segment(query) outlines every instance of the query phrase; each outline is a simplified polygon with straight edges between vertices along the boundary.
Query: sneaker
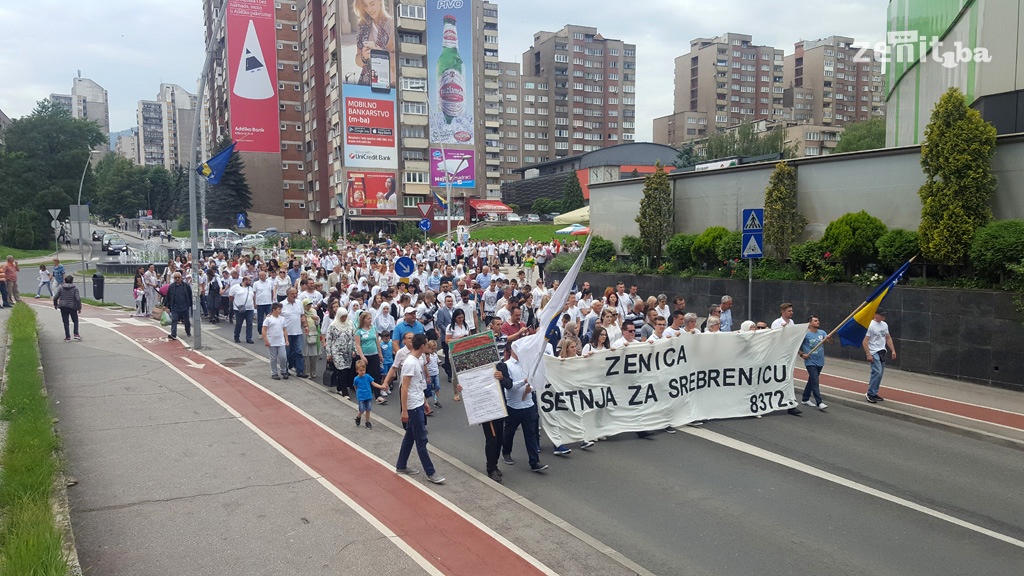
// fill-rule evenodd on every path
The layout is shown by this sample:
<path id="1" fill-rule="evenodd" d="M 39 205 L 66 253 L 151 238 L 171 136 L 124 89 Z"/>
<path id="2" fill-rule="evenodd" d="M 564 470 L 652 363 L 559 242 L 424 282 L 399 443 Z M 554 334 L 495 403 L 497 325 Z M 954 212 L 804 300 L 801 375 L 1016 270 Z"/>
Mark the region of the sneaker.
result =
<path id="1" fill-rule="evenodd" d="M 358 416 L 354 419 L 355 421 L 355 425 L 358 427 L 361 423 L 361 418 L 362 417 Z"/>
<path id="2" fill-rule="evenodd" d="M 373 427 L 371 422 L 367 421 L 365 424 L 365 427 L 368 429 L 372 429 Z"/>
<path id="3" fill-rule="evenodd" d="M 436 401 L 434 403 L 434 407 L 438 408 L 442 408 L 442 406 L 440 402 Z"/>
<path id="4" fill-rule="evenodd" d="M 572 450 L 564 445 L 560 445 L 555 447 L 553 451 L 555 455 L 559 455 L 559 456 L 571 454 Z"/>
<path id="5" fill-rule="evenodd" d="M 73 334 L 73 339 L 77 341 L 81 341 L 82 339 L 80 335 L 76 334 L 74 336 Z"/>
<path id="6" fill-rule="evenodd" d="M 275 374 L 270 377 L 274 380 L 279 380 L 282 378 L 278 375 Z"/>
<path id="7" fill-rule="evenodd" d="M 427 475 L 427 480 L 435 484 L 443 484 L 446 479 L 438 474 Z"/>
<path id="8" fill-rule="evenodd" d="M 70 342 L 71 340 L 71 338 L 69 337 L 67 337 L 63 340 L 66 342 Z"/>
<path id="9" fill-rule="evenodd" d="M 823 402 L 819 404 L 818 403 L 817 407 L 819 410 L 824 411 L 829 407 Z"/>
<path id="10" fill-rule="evenodd" d="M 876 394 L 874 397 L 875 400 L 880 402 L 885 400 L 884 398 L 879 395 Z"/>
<path id="11" fill-rule="evenodd" d="M 537 464 L 533 465 L 531 465 L 531 470 L 532 472 L 536 472 L 538 473 L 548 469 L 550 467 L 546 464 L 542 464 L 538 462 Z"/>
<path id="12" fill-rule="evenodd" d="M 648 431 L 642 431 L 640 432 L 636 432 L 636 434 L 639 438 L 643 439 L 647 438 L 651 436 L 651 433 Z"/>
<path id="13" fill-rule="evenodd" d="M 803 413 L 797 408 L 795 407 L 787 409 L 787 414 L 795 416 L 799 416 Z"/>
<path id="14" fill-rule="evenodd" d="M 496 469 L 489 472 L 488 475 L 489 478 L 501 484 L 503 479 L 501 472 Z"/>
<path id="15" fill-rule="evenodd" d="M 502 457 L 503 462 L 507 465 L 514 465 L 515 463 L 514 459 L 512 458 L 511 454 L 506 454 L 508 455 L 503 454 Z"/>
<path id="16" fill-rule="evenodd" d="M 865 396 L 868 402 L 873 404 L 877 402 L 877 397 L 873 396 L 869 394 L 865 394 Z"/>
<path id="17" fill-rule="evenodd" d="M 676 434 L 677 432 L 677 430 L 672 426 L 668 426 L 667 428 L 666 426 L 665 432 L 671 434 Z"/>
<path id="18" fill-rule="evenodd" d="M 817 407 L 817 405 L 811 400 L 809 399 L 802 402 L 802 403 L 810 407 Z"/>
<path id="19" fill-rule="evenodd" d="M 167 340 L 173 341 L 177 340 L 177 337 L 173 335 L 169 335 L 167 338 L 169 339 Z"/>
<path id="20" fill-rule="evenodd" d="M 417 469 L 413 468 L 408 468 L 396 469 L 396 473 L 411 476 L 417 475 L 421 472 Z"/>
<path id="21" fill-rule="evenodd" d="M 287 372 L 283 374 L 282 377 L 283 380 L 287 380 L 289 379 L 289 375 Z"/>
<path id="22" fill-rule="evenodd" d="M 595 445 L 595 441 L 584 440 L 586 441 L 581 442 L 580 447 L 582 449 L 587 449 Z"/>

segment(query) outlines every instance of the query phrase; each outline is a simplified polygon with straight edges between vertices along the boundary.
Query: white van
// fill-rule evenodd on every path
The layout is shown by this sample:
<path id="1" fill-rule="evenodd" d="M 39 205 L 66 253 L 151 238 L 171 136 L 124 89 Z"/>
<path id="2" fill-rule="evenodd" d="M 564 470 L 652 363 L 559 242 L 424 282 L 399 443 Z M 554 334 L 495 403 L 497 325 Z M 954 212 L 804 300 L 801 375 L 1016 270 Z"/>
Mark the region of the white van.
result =
<path id="1" fill-rule="evenodd" d="M 207 231 L 207 238 L 206 245 L 221 248 L 228 248 L 232 247 L 234 242 L 241 240 L 241 236 L 233 230 L 227 229 L 218 229 L 212 228 Z"/>

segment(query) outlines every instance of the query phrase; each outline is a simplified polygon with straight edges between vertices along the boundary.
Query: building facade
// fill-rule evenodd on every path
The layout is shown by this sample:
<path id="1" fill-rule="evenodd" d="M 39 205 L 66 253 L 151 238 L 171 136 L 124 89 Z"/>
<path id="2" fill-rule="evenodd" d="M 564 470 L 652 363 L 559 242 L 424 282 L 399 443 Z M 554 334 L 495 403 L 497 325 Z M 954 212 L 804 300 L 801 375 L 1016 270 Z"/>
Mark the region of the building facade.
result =
<path id="1" fill-rule="evenodd" d="M 0 145 L 4 144 L 4 138 L 3 133 L 11 123 L 11 119 L 0 109 Z"/>
<path id="2" fill-rule="evenodd" d="M 984 119 L 992 123 L 999 134 L 1024 132 L 1024 31 L 1024 3 L 1020 0 L 905 0 L 890 3 L 888 10 L 888 43 L 884 73 L 886 80 L 886 145 L 893 146 L 920 144 L 923 140 L 924 132 L 935 104 L 950 87 L 955 87 L 965 94 L 968 104 L 979 111 Z"/>
<path id="3" fill-rule="evenodd" d="M 134 164 L 138 164 L 138 148 L 139 138 L 138 127 L 130 129 L 129 133 L 119 135 L 116 141 L 114 152 L 129 160 Z"/>
<path id="4" fill-rule="evenodd" d="M 831 36 L 817 40 L 796 42 L 794 52 L 784 58 L 784 75 L 786 86 L 783 103 L 792 107 L 793 120 L 828 126 L 842 126 L 876 117 L 884 117 L 883 82 L 880 63 L 875 61 L 873 51 L 856 48 L 853 37 Z"/>

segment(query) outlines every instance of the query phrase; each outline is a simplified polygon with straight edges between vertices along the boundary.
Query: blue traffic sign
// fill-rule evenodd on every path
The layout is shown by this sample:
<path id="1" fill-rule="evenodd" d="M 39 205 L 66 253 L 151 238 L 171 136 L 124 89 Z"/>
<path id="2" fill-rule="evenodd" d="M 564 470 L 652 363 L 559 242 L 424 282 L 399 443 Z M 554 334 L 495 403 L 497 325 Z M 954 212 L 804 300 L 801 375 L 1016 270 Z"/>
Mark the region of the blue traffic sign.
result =
<path id="1" fill-rule="evenodd" d="M 426 232 L 430 230 L 431 226 L 431 222 L 428 218 L 424 218 L 419 221 L 418 226 L 421 231 Z"/>
<path id="2" fill-rule="evenodd" d="M 237 228 L 243 229 L 247 227 L 245 225 L 246 223 L 245 213 L 239 213 L 236 215 L 237 223 Z"/>
<path id="3" fill-rule="evenodd" d="M 415 263 L 410 257 L 400 257 L 395 262 L 394 268 L 397 275 L 401 278 L 408 278 L 412 276 L 415 271 Z"/>
<path id="4" fill-rule="evenodd" d="M 742 209 L 742 231 L 741 254 L 742 258 L 747 259 L 759 259 L 764 257 L 763 241 L 764 213 L 763 208 Z"/>

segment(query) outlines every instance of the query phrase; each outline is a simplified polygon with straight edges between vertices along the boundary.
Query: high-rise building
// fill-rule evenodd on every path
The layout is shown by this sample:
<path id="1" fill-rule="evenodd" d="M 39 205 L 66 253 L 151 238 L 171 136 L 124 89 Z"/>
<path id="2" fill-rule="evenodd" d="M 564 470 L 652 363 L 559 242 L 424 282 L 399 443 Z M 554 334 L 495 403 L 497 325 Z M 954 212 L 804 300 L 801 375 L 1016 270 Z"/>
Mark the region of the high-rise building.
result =
<path id="1" fill-rule="evenodd" d="M 165 137 L 164 133 L 165 117 L 165 106 L 159 101 L 139 101 L 137 107 L 138 139 L 136 164 L 144 166 L 165 166 Z"/>
<path id="2" fill-rule="evenodd" d="M 732 33 L 713 38 L 698 38 L 691 41 L 690 52 L 675 58 L 674 100 L 673 114 L 654 119 L 655 142 L 677 145 L 681 142 L 697 139 L 730 126 L 757 120 L 780 121 L 784 116 L 784 70 L 783 51 L 770 46 L 754 45 L 751 35 Z M 657 135 L 666 135 L 671 131 L 678 140 L 674 142 L 659 140 Z M 699 124 L 702 117 L 684 113 L 699 112 L 706 115 L 706 124 Z M 681 135 L 679 126 L 685 126 Z"/>
<path id="3" fill-rule="evenodd" d="M 69 111 L 73 118 L 81 118 L 95 121 L 106 139 L 110 137 L 109 120 L 109 105 L 107 91 L 94 81 L 86 78 L 82 78 L 80 74 L 73 79 L 71 95 L 50 94 L 50 100 Z M 109 150 L 109 144 L 100 144 L 96 150 Z"/>
<path id="4" fill-rule="evenodd" d="M 4 144 L 4 139 L 3 134 L 6 129 L 11 123 L 11 119 L 5 114 L 0 109 L 0 144 Z"/>
<path id="5" fill-rule="evenodd" d="M 865 121 L 871 118 L 884 116 L 881 64 L 874 61 L 872 50 L 862 51 L 854 46 L 854 39 L 841 36 L 831 36 L 823 39 L 796 42 L 794 52 L 784 58 L 784 76 L 786 83 L 784 98 L 784 105 L 793 109 L 793 120 L 828 126 L 844 126 L 853 122 Z"/>
<path id="6" fill-rule="evenodd" d="M 139 165 L 148 166 L 162 166 L 169 170 L 188 163 L 188 150 L 191 145 L 191 130 L 195 114 L 196 96 L 178 85 L 164 83 L 160 85 L 160 90 L 156 100 L 139 101 L 137 108 L 136 157 L 132 159 Z"/>
<path id="7" fill-rule="evenodd" d="M 634 140 L 635 122 L 636 47 L 621 40 L 605 38 L 593 27 L 567 25 L 557 32 L 537 31 L 532 46 L 523 53 L 521 74 L 516 63 L 499 63 L 502 130 L 500 145 L 502 180 L 516 180 L 514 169 L 522 166 L 567 157 Z"/>
<path id="8" fill-rule="evenodd" d="M 253 204 L 248 216 L 254 228 L 274 227 L 284 230 L 308 229 L 310 225 L 306 204 L 305 131 L 302 108 L 303 101 L 299 31 L 299 1 L 244 0 L 204 0 L 204 16 L 207 46 L 216 45 L 217 54 L 208 77 L 203 111 L 206 116 L 203 132 L 206 150 L 210 151 L 226 135 L 236 142 L 236 150 L 244 164 Z M 226 6 L 226 17 L 218 29 L 214 29 L 222 5 Z"/>
<path id="9" fill-rule="evenodd" d="M 138 147 L 139 149 L 139 135 L 138 128 L 133 128 L 127 133 L 122 133 L 117 139 L 115 145 L 115 153 L 116 153 L 136 164 L 139 162 Z"/>

